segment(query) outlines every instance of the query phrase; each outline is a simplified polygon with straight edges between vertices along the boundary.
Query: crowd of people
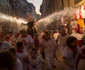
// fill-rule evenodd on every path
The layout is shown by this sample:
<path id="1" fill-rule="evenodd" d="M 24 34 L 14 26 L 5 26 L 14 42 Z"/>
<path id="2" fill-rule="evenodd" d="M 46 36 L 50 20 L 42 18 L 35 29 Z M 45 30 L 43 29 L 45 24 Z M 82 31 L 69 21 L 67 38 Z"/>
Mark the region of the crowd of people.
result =
<path id="1" fill-rule="evenodd" d="M 59 60 L 58 59 L 56 55 L 56 51 L 59 49 L 62 55 L 63 63 L 64 61 L 63 66 L 63 70 L 78 70 L 78 66 L 79 62 L 82 62 L 82 70 L 84 70 L 85 68 L 85 46 L 84 44 L 81 48 L 79 47 L 78 46 L 77 39 L 75 37 L 68 35 L 68 34 L 65 27 L 62 27 L 59 31 L 58 33 L 58 31 L 53 34 L 52 35 L 50 31 L 45 31 L 42 36 L 41 38 L 40 34 L 37 34 L 33 37 L 30 36 L 32 35 L 27 34 L 26 30 L 22 29 L 15 37 L 12 32 L 10 32 L 3 38 L 1 34 L 0 41 L 0 70 L 42 70 L 42 65 L 44 68 L 44 70 L 48 70 L 57 69 L 56 66 L 57 61 L 55 60 Z"/>

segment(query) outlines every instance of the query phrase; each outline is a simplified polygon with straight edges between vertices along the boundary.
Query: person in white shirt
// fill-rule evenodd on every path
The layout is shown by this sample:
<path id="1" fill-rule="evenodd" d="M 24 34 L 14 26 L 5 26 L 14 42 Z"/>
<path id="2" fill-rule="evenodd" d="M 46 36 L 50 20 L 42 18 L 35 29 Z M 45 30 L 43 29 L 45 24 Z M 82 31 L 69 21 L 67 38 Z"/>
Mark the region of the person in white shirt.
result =
<path id="1" fill-rule="evenodd" d="M 66 31 L 66 27 L 65 29 L 64 27 L 60 29 L 60 34 L 58 36 L 57 40 L 58 46 L 61 52 L 61 54 L 66 46 L 66 40 L 69 36 Z"/>
<path id="2" fill-rule="evenodd" d="M 16 65 L 14 66 L 16 66 L 16 70 L 23 70 L 23 67 L 21 61 L 17 58 L 16 53 L 16 49 L 14 48 L 12 48 L 9 50 L 12 54 L 13 52 L 13 55 L 16 61 Z"/>
<path id="3" fill-rule="evenodd" d="M 58 30 L 56 30 L 53 35 L 53 37 L 56 41 L 57 39 L 59 35 L 59 34 Z"/>
<path id="4" fill-rule="evenodd" d="M 29 62 L 30 62 L 29 70 L 41 70 L 41 65 L 43 62 L 41 58 L 40 57 L 39 55 L 38 57 L 37 50 L 36 48 L 32 48 L 30 52 Z"/>
<path id="5" fill-rule="evenodd" d="M 16 45 L 16 40 L 12 32 L 9 32 L 8 37 L 9 35 L 9 43 L 15 47 Z"/>
<path id="6" fill-rule="evenodd" d="M 50 36 L 50 32 L 46 31 L 44 37 L 41 42 L 41 46 L 44 48 L 45 58 L 46 60 L 47 70 L 51 70 L 52 67 L 56 68 L 54 67 L 56 67 L 55 58 L 56 57 L 54 57 L 56 53 L 57 47 L 56 41 L 52 38 Z"/>
<path id="7" fill-rule="evenodd" d="M 28 66 L 28 62 L 29 64 L 28 59 L 28 54 L 24 49 L 23 42 L 17 42 L 17 50 L 16 54 L 18 59 L 20 59 L 20 61 L 21 61 L 23 66 L 23 70 L 27 70 Z"/>
<path id="8" fill-rule="evenodd" d="M 81 70 L 85 70 L 85 59 L 81 59 L 79 62 L 79 67 L 77 67 Z M 85 56 L 85 46 L 84 44 L 81 48 L 83 56 L 84 54 Z"/>
<path id="9" fill-rule="evenodd" d="M 64 67 L 64 70 L 77 70 L 76 65 L 76 61 L 77 63 L 78 56 L 82 56 L 80 57 L 85 58 L 84 54 L 83 56 L 82 53 L 81 49 L 77 46 L 77 38 L 76 38 L 72 36 L 71 36 L 67 38 L 66 42 L 67 48 L 66 46 L 63 52 L 63 57 L 64 65 L 63 63 Z"/>
<path id="10" fill-rule="evenodd" d="M 32 46 L 34 42 L 34 41 L 30 35 L 29 36 L 23 28 L 21 31 L 21 35 L 18 37 L 17 42 L 23 42 L 25 49 L 27 52 L 29 51 L 31 47 L 29 46 Z"/>

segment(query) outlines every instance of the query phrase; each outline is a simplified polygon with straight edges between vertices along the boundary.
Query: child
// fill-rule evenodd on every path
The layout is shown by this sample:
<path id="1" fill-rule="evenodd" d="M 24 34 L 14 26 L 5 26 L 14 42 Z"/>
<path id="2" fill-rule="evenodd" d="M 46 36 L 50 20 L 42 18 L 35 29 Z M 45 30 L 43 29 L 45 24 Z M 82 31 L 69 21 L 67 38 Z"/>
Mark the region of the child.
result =
<path id="1" fill-rule="evenodd" d="M 27 70 L 28 64 L 28 55 L 26 51 L 24 51 L 24 49 L 23 42 L 17 42 L 17 53 L 16 51 L 17 56 L 21 61 L 23 65 L 23 70 Z"/>
<path id="2" fill-rule="evenodd" d="M 30 67 L 29 70 L 37 70 L 41 70 L 41 66 L 42 60 L 37 54 L 37 52 L 36 48 L 32 48 L 34 49 L 31 49 L 30 55 L 32 56 L 29 58 L 31 67 L 29 66 Z M 32 69 L 30 69 L 30 68 L 31 68 Z"/>
<path id="3" fill-rule="evenodd" d="M 81 56 L 82 58 L 85 57 L 85 56 L 83 56 L 81 51 L 79 47 L 77 45 L 77 38 L 76 38 L 72 36 L 68 37 L 66 41 L 67 47 L 66 46 L 63 52 L 63 55 L 64 67 L 65 70 L 77 70 L 76 67 L 76 62 L 78 58 L 78 56 Z"/>

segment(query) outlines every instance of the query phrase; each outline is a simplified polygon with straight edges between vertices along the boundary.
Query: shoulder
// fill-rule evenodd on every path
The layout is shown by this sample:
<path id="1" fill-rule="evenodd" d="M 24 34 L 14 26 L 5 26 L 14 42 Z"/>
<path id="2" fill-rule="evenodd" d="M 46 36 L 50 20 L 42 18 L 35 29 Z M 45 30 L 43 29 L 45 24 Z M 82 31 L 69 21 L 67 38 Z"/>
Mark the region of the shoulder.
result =
<path id="1" fill-rule="evenodd" d="M 84 44 L 81 48 L 81 50 L 85 49 L 85 45 Z"/>
<path id="2" fill-rule="evenodd" d="M 37 60 L 39 61 L 43 61 L 42 60 L 40 56 L 37 56 Z"/>
<path id="3" fill-rule="evenodd" d="M 72 51 L 70 49 L 68 46 L 64 48 L 66 49 L 63 50 L 63 53 L 67 54 Z"/>
<path id="4" fill-rule="evenodd" d="M 12 46 L 9 42 L 3 41 L 2 44 L 7 46 L 8 45 Z"/>

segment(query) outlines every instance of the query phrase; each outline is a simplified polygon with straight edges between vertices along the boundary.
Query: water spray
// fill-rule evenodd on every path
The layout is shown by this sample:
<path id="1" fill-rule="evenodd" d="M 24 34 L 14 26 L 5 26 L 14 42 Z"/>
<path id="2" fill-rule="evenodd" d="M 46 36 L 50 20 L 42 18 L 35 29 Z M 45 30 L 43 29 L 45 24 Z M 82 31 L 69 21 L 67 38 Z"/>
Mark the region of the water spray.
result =
<path id="1" fill-rule="evenodd" d="M 24 23 L 22 24 L 27 24 L 28 21 L 24 19 L 20 18 L 13 17 L 2 13 L 0 13 L 0 20 L 3 21 L 8 21 L 15 22 L 20 24 Z"/>
<path id="2" fill-rule="evenodd" d="M 37 22 L 36 23 L 35 26 L 36 26 L 36 28 L 40 26 L 40 24 L 43 24 L 45 26 L 45 29 L 48 24 L 52 23 L 53 21 L 59 20 L 62 21 L 62 24 L 64 20 L 62 20 L 61 18 L 67 15 L 67 16 L 73 16 L 74 13 L 75 13 L 76 10 L 76 8 L 65 8 L 65 9 L 58 12 L 55 12 L 52 14 L 47 16 L 48 16 L 42 19 L 41 19 Z M 61 20 L 60 19 L 61 19 Z M 60 24 L 61 24 L 61 23 Z"/>

